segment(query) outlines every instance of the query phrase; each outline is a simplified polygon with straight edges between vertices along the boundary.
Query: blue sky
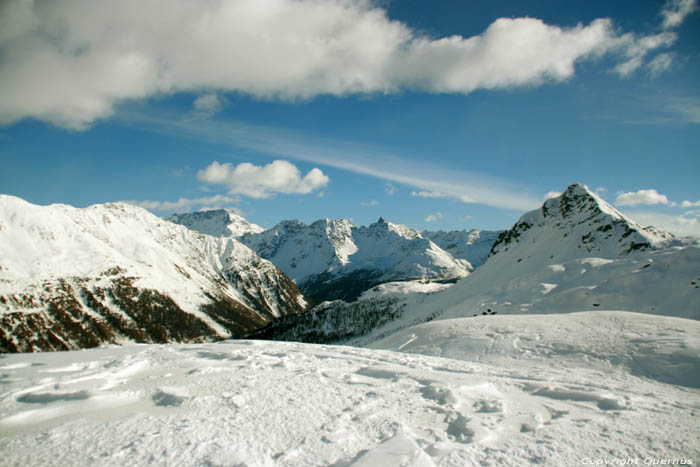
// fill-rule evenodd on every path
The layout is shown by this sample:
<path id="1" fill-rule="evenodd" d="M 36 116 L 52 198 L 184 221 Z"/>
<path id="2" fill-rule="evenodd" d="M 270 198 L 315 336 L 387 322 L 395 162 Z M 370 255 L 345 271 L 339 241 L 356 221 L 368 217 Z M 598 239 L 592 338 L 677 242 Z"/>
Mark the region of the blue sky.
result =
<path id="1" fill-rule="evenodd" d="M 9 0 L 0 5 L 0 191 L 40 204 L 65 203 L 80 206 L 125 199 L 162 215 L 219 206 L 235 208 L 252 221 L 268 227 L 283 219 L 351 218 L 359 226 L 382 217 L 420 229 L 507 228 L 526 210 L 537 208 L 544 198 L 578 180 L 643 224 L 653 224 L 679 233 L 700 235 L 700 23 L 696 0 L 642 1 L 465 1 L 243 0 L 194 3 L 174 1 L 120 2 L 81 1 L 26 2 Z"/>

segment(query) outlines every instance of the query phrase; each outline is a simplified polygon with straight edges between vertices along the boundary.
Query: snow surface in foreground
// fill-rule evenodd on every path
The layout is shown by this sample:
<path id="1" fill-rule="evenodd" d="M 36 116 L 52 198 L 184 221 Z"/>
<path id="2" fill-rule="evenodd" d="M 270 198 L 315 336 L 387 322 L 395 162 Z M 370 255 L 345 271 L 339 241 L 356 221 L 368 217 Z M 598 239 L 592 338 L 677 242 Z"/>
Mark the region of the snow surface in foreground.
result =
<path id="1" fill-rule="evenodd" d="M 237 341 L 183 345 L 143 345 L 58 353 L 5 355 L 0 360 L 0 449 L 3 465 L 344 465 L 581 465 L 582 459 L 638 458 L 669 459 L 700 461 L 698 368 L 700 364 L 700 325 L 698 321 L 621 312 L 593 312 L 545 316 L 492 316 L 436 322 L 410 328 L 377 344 L 402 352 L 345 347 L 257 341 Z M 407 351 L 452 357 L 448 358 L 402 353 Z"/>

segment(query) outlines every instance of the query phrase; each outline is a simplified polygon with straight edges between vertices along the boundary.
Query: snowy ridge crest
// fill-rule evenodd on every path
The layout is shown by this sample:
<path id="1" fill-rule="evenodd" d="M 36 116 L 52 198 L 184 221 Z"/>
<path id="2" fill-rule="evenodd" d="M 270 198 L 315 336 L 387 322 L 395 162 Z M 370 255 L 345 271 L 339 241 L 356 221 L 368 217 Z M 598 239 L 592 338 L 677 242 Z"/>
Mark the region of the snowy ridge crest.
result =
<path id="1" fill-rule="evenodd" d="M 390 223 L 381 217 L 377 222 L 365 227 L 356 227 L 347 219 L 332 220 L 322 219 L 307 225 L 300 221 L 284 221 L 267 231 L 242 235 L 240 240 L 254 250 L 261 256 L 271 261 L 297 282 L 303 291 L 319 300 L 353 300 L 363 292 L 377 284 L 394 280 L 428 279 L 451 280 L 466 276 L 474 268 L 465 259 L 457 259 L 420 233 L 403 225 Z"/>
<path id="2" fill-rule="evenodd" d="M 184 214 L 176 214 L 168 218 L 169 221 L 186 226 L 190 229 L 205 234 L 220 237 L 227 236 L 238 237 L 247 233 L 259 233 L 263 231 L 263 228 L 255 224 L 251 223 L 231 209 L 217 209 L 215 210 L 207 210 Z"/>

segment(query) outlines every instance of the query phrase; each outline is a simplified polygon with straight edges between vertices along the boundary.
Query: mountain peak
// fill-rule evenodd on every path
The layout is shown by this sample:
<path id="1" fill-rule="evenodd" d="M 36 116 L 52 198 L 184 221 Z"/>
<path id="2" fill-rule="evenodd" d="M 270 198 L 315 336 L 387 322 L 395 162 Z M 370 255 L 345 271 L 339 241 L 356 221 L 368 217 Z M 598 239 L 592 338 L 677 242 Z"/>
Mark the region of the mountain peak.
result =
<path id="1" fill-rule="evenodd" d="M 581 183 L 573 183 L 560 196 L 546 200 L 540 208 L 524 214 L 512 229 L 502 233 L 492 249 L 490 256 L 516 248 L 516 244 L 540 244 L 542 248 L 550 252 L 546 257 L 561 256 L 556 260 L 594 254 L 601 257 L 615 257 L 637 250 L 643 250 L 659 246 L 668 240 L 668 236 L 660 235 L 639 225 L 625 216 Z M 525 253 L 518 246 L 519 256 Z M 534 246 L 530 245 L 525 249 L 532 250 Z M 531 251 L 528 255 L 535 256 Z"/>
<path id="2" fill-rule="evenodd" d="M 236 211 L 232 209 L 212 209 L 183 214 L 176 214 L 166 219 L 174 223 L 183 225 L 194 231 L 204 234 L 219 237 L 239 237 L 247 233 L 258 233 L 263 231 L 263 228 L 255 224 L 249 222 Z"/>

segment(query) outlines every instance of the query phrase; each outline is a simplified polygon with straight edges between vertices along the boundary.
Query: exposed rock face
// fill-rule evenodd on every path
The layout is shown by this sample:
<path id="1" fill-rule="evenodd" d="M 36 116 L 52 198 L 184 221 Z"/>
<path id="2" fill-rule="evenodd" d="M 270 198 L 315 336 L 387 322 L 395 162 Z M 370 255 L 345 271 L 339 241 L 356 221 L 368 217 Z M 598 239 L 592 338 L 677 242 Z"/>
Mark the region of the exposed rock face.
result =
<path id="1" fill-rule="evenodd" d="M 189 342 L 245 336 L 284 315 L 304 312 L 308 306 L 296 284 L 277 268 L 231 237 L 217 238 L 200 234 L 158 218 L 140 208 L 120 203 L 113 203 L 80 209 L 62 205 L 36 206 L 10 196 L 0 197 L 0 352 L 17 352 L 85 348 L 110 343 L 135 342 Z"/>

